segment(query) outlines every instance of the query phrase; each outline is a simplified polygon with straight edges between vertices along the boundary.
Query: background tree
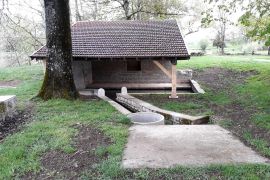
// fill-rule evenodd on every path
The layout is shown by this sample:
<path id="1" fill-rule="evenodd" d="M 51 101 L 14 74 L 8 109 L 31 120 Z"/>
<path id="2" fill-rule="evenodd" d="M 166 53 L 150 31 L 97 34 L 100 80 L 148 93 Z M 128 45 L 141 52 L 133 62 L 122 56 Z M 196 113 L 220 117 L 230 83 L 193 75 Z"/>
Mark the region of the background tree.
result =
<path id="1" fill-rule="evenodd" d="M 77 92 L 74 83 L 72 71 L 72 53 L 71 32 L 70 25 L 69 0 L 44 0 L 45 10 L 46 24 L 47 52 L 48 57 L 46 71 L 44 79 L 43 84 L 40 91 L 38 96 L 45 100 L 53 98 L 58 98 L 73 99 L 77 97 Z"/>
<path id="2" fill-rule="evenodd" d="M 215 39 L 213 41 L 213 45 L 215 48 L 216 46 L 218 50 L 221 50 L 223 47 L 223 50 L 226 46 L 225 41 L 224 43 L 224 39 L 221 39 L 220 35 L 216 35 Z M 222 54 L 221 52 L 220 54 Z M 224 50 L 223 51 L 224 53 Z"/>
<path id="3" fill-rule="evenodd" d="M 215 1 L 210 0 L 208 1 L 211 6 L 208 10 L 203 13 L 204 15 L 204 17 L 202 19 L 202 24 L 206 27 L 213 22 L 217 30 L 217 34 L 215 39 L 213 43 L 213 45 L 220 48 L 220 54 L 223 55 L 225 54 L 224 50 L 225 46 L 226 35 L 226 31 L 229 25 L 233 24 L 233 23 L 230 19 L 231 11 L 229 10 L 230 6 L 226 0 Z"/>
<path id="4" fill-rule="evenodd" d="M 111 0 L 76 0 L 72 1 L 69 2 L 71 2 L 70 6 L 71 10 L 71 17 L 76 20 L 74 21 L 87 20 L 108 20 L 115 16 L 119 10 L 118 7 L 116 12 L 116 8 L 112 5 L 113 1 Z"/>
<path id="5" fill-rule="evenodd" d="M 1 59 L 8 59 L 8 61 L 6 60 L 6 66 L 12 66 L 16 64 L 19 65 L 27 64 L 31 64 L 31 59 L 30 61 L 29 54 L 30 54 L 45 43 L 45 37 L 44 13 L 42 10 L 43 1 L 37 1 L 40 6 L 34 7 L 25 0 L 20 0 L 22 1 L 17 1 L 11 4 L 10 3 L 10 7 L 6 5 L 6 7 L 1 9 L 0 29 L 0 33 L 2 40 L 0 43 L 0 46 L 5 47 L 0 50 Z M 35 17 L 24 15 L 22 11 L 17 11 L 18 8 L 22 8 L 26 11 L 30 13 L 31 12 Z"/>
<path id="6" fill-rule="evenodd" d="M 250 37 L 255 40 L 264 41 L 266 46 L 268 46 L 268 55 L 270 55 L 270 1 L 266 0 L 253 0 L 249 2 L 249 4 L 245 7 L 242 8 L 245 10 L 245 13 L 241 16 L 239 20 L 241 24 L 245 27 L 247 36 Z"/>
<path id="7" fill-rule="evenodd" d="M 199 41 L 199 44 L 201 51 L 205 53 L 207 48 L 209 44 L 208 40 L 204 39 L 203 39 Z"/>
<path id="8" fill-rule="evenodd" d="M 268 55 L 270 55 L 270 9 L 270 1 L 268 0 L 248 0 L 250 1 L 242 0 L 227 0 L 227 8 L 230 14 L 234 13 L 240 9 L 243 12 L 239 19 L 239 21 L 243 27 L 245 27 L 246 32 L 246 36 L 251 38 L 254 40 L 264 41 L 266 46 L 268 46 Z M 217 0 L 216 2 L 220 3 L 224 1 L 225 0 Z M 213 1 L 211 0 L 206 1 L 210 3 Z M 205 18 L 208 19 L 210 18 Z"/>

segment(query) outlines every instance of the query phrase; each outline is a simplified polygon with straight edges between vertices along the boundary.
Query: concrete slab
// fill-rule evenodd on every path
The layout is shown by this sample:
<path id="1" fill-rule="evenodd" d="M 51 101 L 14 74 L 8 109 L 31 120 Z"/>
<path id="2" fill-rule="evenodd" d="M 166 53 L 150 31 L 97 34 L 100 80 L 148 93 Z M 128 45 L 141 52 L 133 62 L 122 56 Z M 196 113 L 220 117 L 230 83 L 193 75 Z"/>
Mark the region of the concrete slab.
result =
<path id="1" fill-rule="evenodd" d="M 16 106 L 16 96 L 14 95 L 8 95 L 4 96 L 0 96 L 0 121 L 5 120 L 6 116 L 12 116 L 15 110 Z"/>
<path id="2" fill-rule="evenodd" d="M 197 166 L 213 164 L 224 164 L 247 163 L 269 163 L 269 160 L 259 155 L 250 148 L 245 145 L 228 131 L 216 125 L 166 125 L 144 126 L 137 125 L 130 128 L 130 133 L 124 154 L 122 164 L 123 168 L 166 168 L 178 165 L 189 166 Z"/>
<path id="3" fill-rule="evenodd" d="M 201 94 L 204 94 L 205 92 L 198 83 L 199 82 L 197 82 L 194 80 L 190 80 L 191 84 L 191 85 L 193 92 Z"/>

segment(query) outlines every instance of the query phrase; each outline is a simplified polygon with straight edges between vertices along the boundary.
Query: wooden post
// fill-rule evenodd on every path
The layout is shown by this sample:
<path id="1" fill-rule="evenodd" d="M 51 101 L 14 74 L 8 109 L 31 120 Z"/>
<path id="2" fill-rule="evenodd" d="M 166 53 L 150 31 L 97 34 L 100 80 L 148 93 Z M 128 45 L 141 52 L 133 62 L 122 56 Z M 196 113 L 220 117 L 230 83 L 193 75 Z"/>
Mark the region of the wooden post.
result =
<path id="1" fill-rule="evenodd" d="M 171 96 L 168 97 L 171 98 L 178 98 L 177 93 L 177 77 L 176 70 L 177 60 L 170 61 L 172 62 L 172 71 L 171 69 L 172 77 L 171 79 L 172 83 Z"/>

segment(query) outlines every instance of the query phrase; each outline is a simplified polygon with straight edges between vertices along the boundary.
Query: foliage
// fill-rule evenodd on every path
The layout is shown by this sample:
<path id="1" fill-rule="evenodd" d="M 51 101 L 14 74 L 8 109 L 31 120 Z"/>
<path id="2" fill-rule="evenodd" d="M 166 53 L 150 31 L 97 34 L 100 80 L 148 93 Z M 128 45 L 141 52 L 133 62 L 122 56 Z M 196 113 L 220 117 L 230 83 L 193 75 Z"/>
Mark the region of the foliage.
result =
<path id="1" fill-rule="evenodd" d="M 226 45 L 225 43 L 220 37 L 220 35 L 217 35 L 213 41 L 213 46 L 219 48 L 220 48 L 224 47 L 225 49 Z"/>
<path id="2" fill-rule="evenodd" d="M 270 13 L 269 8 L 270 10 L 270 4 L 269 0 L 251 0 L 247 2 L 248 1 L 240 0 L 229 0 L 231 1 L 227 1 L 227 5 L 226 6 L 229 13 L 232 14 L 236 12 L 236 11 L 240 9 L 243 13 L 239 19 L 240 24 L 245 27 L 246 33 L 247 36 L 250 37 L 255 40 L 259 40 L 264 41 L 266 46 L 268 46 L 270 46 Z M 223 0 L 217 0 L 217 2 L 221 3 L 225 1 Z M 269 47 L 268 54 L 269 56 L 270 54 L 270 47 Z M 212 0 L 207 1 L 211 3 L 214 1 Z"/>
<path id="3" fill-rule="evenodd" d="M 252 37 L 255 40 L 259 40 L 264 41 L 266 46 L 270 46 L 270 12 L 268 15 L 264 15 L 261 17 L 257 17 L 250 13 L 251 12 L 246 12 L 244 15 L 243 14 L 239 20 L 244 27 L 246 27 L 246 33 L 248 37 Z"/>
<path id="4" fill-rule="evenodd" d="M 248 5 L 242 8 L 246 11 L 245 12 L 241 17 L 239 20 L 241 24 L 245 27 L 246 27 L 247 36 L 251 37 L 256 40 L 261 40 L 265 41 L 265 46 L 270 46 L 270 11 L 269 13 L 270 6 L 270 2 L 267 0 L 251 0 Z"/>
<path id="5" fill-rule="evenodd" d="M 208 47 L 209 43 L 208 40 L 204 39 L 203 39 L 199 41 L 199 44 L 202 51 L 205 52 L 207 47 Z"/>

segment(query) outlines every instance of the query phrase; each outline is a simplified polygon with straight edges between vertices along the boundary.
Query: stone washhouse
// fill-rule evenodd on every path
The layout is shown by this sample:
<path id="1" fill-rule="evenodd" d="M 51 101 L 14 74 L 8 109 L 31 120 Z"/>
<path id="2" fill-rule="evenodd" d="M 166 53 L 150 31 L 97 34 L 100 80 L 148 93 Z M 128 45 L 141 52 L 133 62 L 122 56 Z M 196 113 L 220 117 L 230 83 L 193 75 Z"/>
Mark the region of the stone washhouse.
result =
<path id="1" fill-rule="evenodd" d="M 78 90 L 103 88 L 106 89 L 121 89 L 121 87 L 127 87 L 128 89 L 145 90 L 171 90 L 170 98 L 177 98 L 177 89 L 192 89 L 192 82 L 190 76 L 177 70 L 177 60 L 188 60 L 190 57 L 177 24 L 176 20 L 152 21 L 124 21 L 82 21 L 75 24 L 71 27 L 72 36 L 73 70 L 75 85 Z M 30 58 L 43 61 L 46 67 L 47 50 L 45 45 L 30 56 Z"/>

